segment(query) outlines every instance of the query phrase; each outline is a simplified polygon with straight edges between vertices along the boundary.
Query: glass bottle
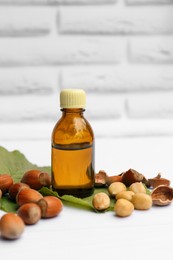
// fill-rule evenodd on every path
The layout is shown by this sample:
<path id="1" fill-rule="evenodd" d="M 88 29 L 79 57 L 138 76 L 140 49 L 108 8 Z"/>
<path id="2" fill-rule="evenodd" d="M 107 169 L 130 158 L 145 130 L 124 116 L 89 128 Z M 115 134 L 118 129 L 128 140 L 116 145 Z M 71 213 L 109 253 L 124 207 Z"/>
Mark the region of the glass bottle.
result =
<path id="1" fill-rule="evenodd" d="M 92 194 L 94 189 L 94 136 L 93 131 L 88 121 L 84 118 L 84 114 L 86 102 L 86 95 L 84 91 L 80 89 L 63 89 L 60 94 L 60 103 L 62 114 L 62 116 L 55 126 L 52 133 L 52 143 L 51 160 L 52 182 L 52 189 L 58 192 L 59 195 L 61 196 L 66 194 L 71 195 L 78 197 L 84 197 L 88 196 Z"/>

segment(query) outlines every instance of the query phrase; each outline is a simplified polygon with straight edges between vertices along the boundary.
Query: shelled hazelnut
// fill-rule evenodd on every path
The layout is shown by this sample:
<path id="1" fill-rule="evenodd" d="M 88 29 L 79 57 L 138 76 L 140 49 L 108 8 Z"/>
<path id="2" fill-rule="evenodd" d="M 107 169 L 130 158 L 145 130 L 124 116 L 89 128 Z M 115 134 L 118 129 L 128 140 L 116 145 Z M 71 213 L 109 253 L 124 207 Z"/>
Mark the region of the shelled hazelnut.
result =
<path id="1" fill-rule="evenodd" d="M 150 195 L 142 193 L 136 193 L 132 198 L 132 202 L 135 208 L 135 209 L 140 210 L 147 210 L 151 208 L 152 206 L 152 199 Z"/>
<path id="2" fill-rule="evenodd" d="M 132 183 L 129 188 L 129 191 L 131 191 L 135 193 L 146 193 L 146 190 L 144 186 L 141 182 L 134 182 L 136 183 Z"/>
<path id="3" fill-rule="evenodd" d="M 133 196 L 135 193 L 132 191 L 127 190 L 125 191 L 119 192 L 116 196 L 116 200 L 120 199 L 121 198 L 131 201 Z"/>
<path id="4" fill-rule="evenodd" d="M 124 184 L 121 182 L 115 182 L 111 184 L 108 188 L 108 190 L 111 196 L 115 197 L 119 192 L 126 191 L 127 189 L 125 185 L 126 184 Z"/>
<path id="5" fill-rule="evenodd" d="M 118 199 L 116 203 L 115 202 L 114 210 L 117 216 L 122 217 L 126 217 L 130 215 L 131 215 L 134 210 L 134 205 L 129 201 L 125 199 L 121 198 L 122 199 Z"/>
<path id="6" fill-rule="evenodd" d="M 110 204 L 110 200 L 109 196 L 106 193 L 102 192 L 98 192 L 100 193 L 96 193 L 93 198 L 92 203 L 95 209 L 102 211 L 103 210 L 107 210 L 105 209 L 109 208 Z"/>

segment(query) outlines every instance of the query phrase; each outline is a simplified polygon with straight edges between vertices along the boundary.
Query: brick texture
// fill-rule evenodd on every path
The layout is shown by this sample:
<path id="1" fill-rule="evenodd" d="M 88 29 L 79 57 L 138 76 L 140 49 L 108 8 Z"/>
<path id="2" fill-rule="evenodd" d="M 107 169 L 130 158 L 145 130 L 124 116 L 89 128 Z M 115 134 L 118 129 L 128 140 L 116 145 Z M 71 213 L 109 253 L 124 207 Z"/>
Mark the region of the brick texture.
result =
<path id="1" fill-rule="evenodd" d="M 95 94 L 90 95 L 92 94 L 87 95 L 87 99 L 86 114 L 87 118 L 93 120 L 109 119 L 118 119 L 122 117 L 124 113 L 124 107 L 123 102 L 124 104 L 125 100 L 124 96 L 119 95 L 113 96 L 111 93 L 106 95 L 104 94 L 95 93 Z"/>
<path id="2" fill-rule="evenodd" d="M 1 123 L 15 122 L 26 121 L 38 122 L 39 121 L 52 121 L 56 122 L 61 114 L 59 107 L 59 100 L 56 95 L 42 95 L 38 98 L 35 94 L 35 96 L 23 95 L 19 101 L 18 96 L 8 96 L 0 97 L 0 106 L 4 108 L 0 110 L 0 119 Z M 116 98 L 111 95 L 107 95 L 105 101 L 105 95 L 95 95 L 97 96 L 91 95 L 87 95 L 87 107 L 86 114 L 87 118 L 91 119 L 96 120 L 102 119 L 103 117 L 107 119 L 116 119 L 121 117 L 124 111 L 123 101 L 124 97 L 117 96 Z"/>
<path id="3" fill-rule="evenodd" d="M 0 0 L 0 122 L 5 125 L 10 123 L 10 131 L 14 132 L 17 125 L 33 123 L 37 125 L 42 124 L 54 125 L 61 113 L 59 107 L 59 91 L 64 88 L 83 88 L 87 93 L 86 117 L 94 124 L 96 136 L 106 137 L 113 136 L 173 135 L 173 101 L 173 0 Z M 34 138 L 34 131 L 29 131 L 30 139 Z M 1 135 L 0 127 L 0 138 L 9 138 L 7 134 Z M 22 136 L 18 132 L 15 138 Z M 150 122 L 147 126 L 146 121 Z"/>
<path id="4" fill-rule="evenodd" d="M 60 73 L 61 75 L 61 83 L 60 88 L 79 88 L 83 87 L 88 92 L 99 92 L 103 93 L 105 92 L 112 93 L 137 92 L 146 92 L 173 90 L 173 79 L 172 66 L 163 66 L 155 67 L 151 66 L 139 67 L 138 65 L 134 66 L 126 66 L 122 65 L 117 67 L 111 66 L 100 66 L 84 67 L 63 68 Z"/>
<path id="5" fill-rule="evenodd" d="M 51 15 L 49 11 L 49 10 L 42 9 L 38 10 L 32 8 L 12 9 L 1 7 L 0 10 L 0 36 L 36 36 L 45 35 L 49 33 L 51 31 L 52 27 L 52 22 Z"/>
<path id="6" fill-rule="evenodd" d="M 142 8 L 140 11 L 137 7 L 124 9 L 122 12 L 120 8 L 104 7 L 100 7 L 99 9 L 96 7 L 88 7 L 84 8 L 80 7 L 76 8 L 72 7 L 61 9 L 60 16 L 60 33 L 76 33 L 80 34 L 84 33 L 89 34 L 96 34 L 98 33 L 109 34 L 168 34 L 173 33 L 173 7 L 168 9 L 163 10 L 163 8 L 152 8 L 150 9 L 146 8 Z"/>
<path id="7" fill-rule="evenodd" d="M 20 99 L 16 96 L 6 97 L 0 97 L 0 103 L 3 110 L 1 108 L 0 113 L 0 119 L 1 123 L 6 123 L 13 122 L 13 123 L 22 121 L 24 122 L 29 121 L 33 121 L 37 122 L 45 120 L 48 121 L 52 120 L 56 120 L 57 114 L 57 101 L 55 97 L 56 96 L 41 96 L 40 95 L 39 100 L 37 96 L 22 95 Z"/>
<path id="8" fill-rule="evenodd" d="M 167 93 L 156 93 L 158 94 L 153 93 L 147 94 L 149 93 L 144 94 L 140 94 L 132 96 L 127 97 L 127 112 L 129 117 L 136 118 L 172 118 L 173 116 L 173 101 L 172 103 L 173 97 L 173 92 L 171 91 Z"/>
<path id="9" fill-rule="evenodd" d="M 170 4 L 173 4 L 173 1 L 171 0 L 125 0 L 126 3 L 130 5 L 153 5 L 157 4 L 155 5 L 159 4 L 164 5 Z"/>
<path id="10" fill-rule="evenodd" d="M 4 68 L 0 70 L 0 95 L 10 96 L 17 95 L 50 95 L 55 92 L 59 89 L 58 82 L 58 78 L 59 74 L 57 70 L 56 71 L 48 69 L 33 68 L 19 69 L 14 69 Z"/>
<path id="11" fill-rule="evenodd" d="M 144 38 L 132 39 L 130 41 L 129 54 L 130 60 L 133 62 L 146 63 L 169 63 L 173 63 L 173 38 L 171 37 L 165 38 L 167 37 L 162 37 L 164 38 L 148 38 L 142 39 Z"/>
<path id="12" fill-rule="evenodd" d="M 86 5 L 89 4 L 93 5 L 98 4 L 107 4 L 114 3 L 117 1 L 115 0 L 0 0 L 0 4 L 7 5 L 56 5 L 60 4 L 65 5 L 81 4 L 79 5 L 86 4 Z"/>
<path id="13" fill-rule="evenodd" d="M 123 40 L 121 40 L 110 38 L 82 38 L 62 37 L 55 40 L 48 39 L 43 41 L 42 39 L 37 40 L 31 39 L 21 39 L 19 42 L 18 39 L 5 40 L 0 40 L 0 66 L 29 66 L 27 65 L 36 66 L 56 65 L 73 64 L 84 64 L 111 63 L 115 63 L 120 62 L 123 44 Z"/>

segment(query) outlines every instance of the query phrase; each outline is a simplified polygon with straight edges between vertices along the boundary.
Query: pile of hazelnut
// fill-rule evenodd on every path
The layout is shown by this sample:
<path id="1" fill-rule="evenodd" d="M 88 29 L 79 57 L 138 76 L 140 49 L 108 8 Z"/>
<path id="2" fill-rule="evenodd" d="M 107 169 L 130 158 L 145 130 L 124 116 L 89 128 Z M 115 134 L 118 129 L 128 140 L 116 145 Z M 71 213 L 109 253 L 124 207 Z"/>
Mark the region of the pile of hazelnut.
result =
<path id="1" fill-rule="evenodd" d="M 161 178 L 161 174 L 159 174 L 155 177 L 150 179 L 146 179 L 144 175 L 130 168 L 129 170 L 119 175 L 113 176 L 108 176 L 104 171 L 100 171 L 96 174 L 95 179 L 95 185 L 99 187 L 107 186 L 108 193 L 102 192 L 96 193 L 93 198 L 92 202 L 95 209 L 101 211 L 108 209 L 110 206 L 110 197 L 115 198 L 114 210 L 116 215 L 120 217 L 126 217 L 131 215 L 134 209 L 141 210 L 146 210 L 150 209 L 153 205 L 157 205 L 162 206 L 169 205 L 173 200 L 173 190 L 170 186 L 170 181 L 164 178 Z M 145 186 L 152 189 L 148 195 Z"/>
<path id="2" fill-rule="evenodd" d="M 63 204 L 59 198 L 52 196 L 44 196 L 38 191 L 44 186 L 50 187 L 51 183 L 51 179 L 48 173 L 37 170 L 31 170 L 26 172 L 25 173 L 20 182 L 14 183 L 14 182 L 10 174 L 0 174 L 0 199 L 4 194 L 8 194 L 9 198 L 17 204 L 18 208 L 16 213 L 5 213 L 0 220 L 0 236 L 6 239 L 18 239 L 24 231 L 26 225 L 32 225 L 37 223 L 42 218 L 51 218 L 59 215 L 63 208 Z M 99 211 L 104 211 L 110 207 L 110 197 L 115 198 L 114 210 L 116 215 L 120 217 L 126 217 L 131 215 L 134 209 L 141 210 L 148 210 L 154 205 L 165 206 L 173 202 L 173 190 L 170 186 L 170 181 L 164 178 L 159 174 L 155 177 L 151 179 L 146 179 L 144 175 L 130 168 L 129 170 L 119 175 L 113 176 L 109 176 L 103 171 L 99 171 L 95 176 L 95 187 L 107 187 L 107 192 L 99 192 L 94 195 L 92 202 L 95 209 Z M 147 194 L 145 186 L 152 189 L 151 190 L 150 194 Z"/>
<path id="3" fill-rule="evenodd" d="M 56 216 L 62 211 L 63 207 L 61 200 L 56 197 L 52 196 L 43 196 L 38 191 L 41 187 L 45 186 L 50 187 L 51 181 L 50 175 L 48 173 L 37 170 L 32 170 L 25 172 L 20 182 L 14 183 L 13 178 L 8 174 L 0 174 L 0 199 L 4 194 L 8 193 L 9 198 L 13 201 L 17 203 L 18 208 L 16 213 L 6 213 L 1 217 L 0 222 L 0 234 L 2 238 L 9 239 L 15 239 L 19 238 L 24 231 L 26 225 L 31 225 L 35 224 L 42 218 L 51 218 Z"/>

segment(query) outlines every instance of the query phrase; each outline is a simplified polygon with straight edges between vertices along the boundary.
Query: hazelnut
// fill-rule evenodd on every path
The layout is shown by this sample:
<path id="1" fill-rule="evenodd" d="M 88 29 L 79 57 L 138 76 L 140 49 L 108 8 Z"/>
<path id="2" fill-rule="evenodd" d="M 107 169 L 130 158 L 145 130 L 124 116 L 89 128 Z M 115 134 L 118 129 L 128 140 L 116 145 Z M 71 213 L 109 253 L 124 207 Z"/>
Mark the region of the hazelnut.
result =
<path id="1" fill-rule="evenodd" d="M 15 239 L 19 238 L 24 231 L 25 227 L 25 225 L 23 221 L 17 214 L 13 213 L 6 213 L 5 216 L 4 214 L 0 220 L 0 228 L 1 236 L 6 239 Z"/>
<path id="2" fill-rule="evenodd" d="M 40 220 L 41 216 L 41 210 L 39 206 L 35 203 L 26 203 L 19 207 L 19 208 L 17 212 L 17 213 L 23 220 L 25 224 L 30 225 L 37 223 Z"/>
<path id="3" fill-rule="evenodd" d="M 125 191 L 119 192 L 116 196 L 116 200 L 121 199 L 121 198 L 125 199 L 129 201 L 131 201 L 134 194 L 136 194 L 132 191 L 129 191 L 127 190 Z"/>
<path id="4" fill-rule="evenodd" d="M 111 195 L 112 196 L 116 196 L 119 192 L 127 190 L 126 189 L 125 183 L 124 185 L 122 182 L 115 182 L 111 184 L 110 185 L 108 188 L 108 190 Z"/>
<path id="5" fill-rule="evenodd" d="M 115 204 L 114 209 L 115 212 L 117 216 L 122 217 L 126 217 L 130 215 L 131 215 L 134 210 L 134 206 L 131 202 L 127 200 L 122 198 L 123 199 L 118 199 Z"/>
<path id="6" fill-rule="evenodd" d="M 7 193 L 10 187 L 13 183 L 13 179 L 12 179 L 11 175 L 7 174 L 0 174 L 0 188 L 2 192 L 2 194 L 3 194 Z"/>
<path id="7" fill-rule="evenodd" d="M 21 189 L 28 188 L 30 188 L 28 185 L 20 182 L 19 183 L 15 183 L 10 187 L 8 193 L 9 191 L 9 196 L 11 200 L 16 201 L 16 197 L 18 193 Z"/>
<path id="8" fill-rule="evenodd" d="M 62 211 L 63 207 L 63 205 L 60 199 L 56 197 L 52 196 L 46 196 L 44 197 L 38 201 L 38 205 L 40 206 L 41 210 L 41 217 L 44 218 L 51 218 L 56 216 Z"/>
<path id="9" fill-rule="evenodd" d="M 24 204 L 30 202 L 36 202 L 40 200 L 40 199 L 44 197 L 37 191 L 33 189 L 27 188 L 24 189 L 21 189 L 18 193 L 16 197 L 16 201 L 19 206 L 23 205 Z"/>
<path id="10" fill-rule="evenodd" d="M 135 209 L 142 210 L 147 210 L 151 208 L 152 206 L 152 200 L 151 196 L 143 193 L 136 193 L 132 198 L 132 202 L 135 208 Z"/>
<path id="11" fill-rule="evenodd" d="M 26 172 L 25 173 L 22 178 L 21 181 L 21 182 L 26 184 L 30 186 L 30 188 L 37 190 L 41 189 L 44 185 L 45 186 L 49 187 L 51 183 L 51 179 L 50 175 L 46 172 L 42 172 L 39 170 L 30 170 Z"/>
<path id="12" fill-rule="evenodd" d="M 170 187 L 166 185 L 161 185 L 159 186 L 158 186 L 152 191 L 151 196 L 154 206 L 155 205 L 163 206 L 168 205 L 172 202 L 173 198 L 173 189 Z"/>
<path id="13" fill-rule="evenodd" d="M 131 184 L 129 188 L 129 191 L 133 191 L 135 193 L 146 193 L 146 190 L 144 186 L 141 182 L 136 182 L 132 184 Z"/>
<path id="14" fill-rule="evenodd" d="M 97 192 L 99 193 L 96 193 L 93 197 L 92 203 L 95 209 L 100 210 L 98 211 L 105 210 L 108 208 L 109 208 L 110 204 L 110 199 L 108 195 L 106 193 L 102 192 Z"/>

